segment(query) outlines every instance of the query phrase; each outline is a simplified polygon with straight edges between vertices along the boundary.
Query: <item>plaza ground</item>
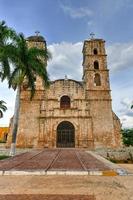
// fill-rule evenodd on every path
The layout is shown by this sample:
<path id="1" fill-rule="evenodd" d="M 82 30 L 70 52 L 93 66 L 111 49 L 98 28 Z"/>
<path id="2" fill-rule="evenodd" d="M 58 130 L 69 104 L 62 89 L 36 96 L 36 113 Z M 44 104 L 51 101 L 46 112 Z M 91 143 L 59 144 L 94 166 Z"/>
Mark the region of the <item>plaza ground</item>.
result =
<path id="1" fill-rule="evenodd" d="M 27 176 L 22 173 L 21 175 L 6 175 L 0 175 L 0 200 L 65 200 L 128 200 L 133 200 L 133 164 L 119 164 L 121 165 L 116 165 L 118 169 L 122 168 L 130 172 L 126 175 L 121 176 L 117 175 L 111 176 L 111 173 L 104 173 L 105 176 L 75 175 L 30 175 L 30 172 Z M 92 169 L 98 170 L 106 172 L 110 172 L 111 168 L 110 169 L 111 165 L 107 165 L 108 163 L 98 159 L 90 153 L 84 152 L 83 150 L 69 149 L 60 150 L 60 149 L 51 150 L 47 149 L 47 150 L 36 151 L 32 151 L 28 153 L 24 153 L 15 157 L 6 160 L 0 161 L 0 170 L 8 170 L 12 172 L 16 170 L 22 172 L 21 170 L 29 172 L 28 170 L 32 171 L 33 170 L 37 171 L 42 170 L 54 170 L 58 171 L 63 170 L 78 170 L 81 172 Z"/>
<path id="2" fill-rule="evenodd" d="M 112 177 L 102 176 L 0 176 L 0 200 L 2 199 L 3 200 L 1 194 L 5 195 L 9 194 L 13 196 L 13 195 L 17 194 L 22 195 L 24 200 L 25 195 L 28 194 L 37 195 L 42 194 L 49 195 L 53 194 L 60 195 L 58 194 L 79 195 L 94 195 L 96 199 L 97 200 L 133 200 L 133 176 L 116 176 Z M 15 198 L 13 199 L 17 200 L 19 199 Z"/>

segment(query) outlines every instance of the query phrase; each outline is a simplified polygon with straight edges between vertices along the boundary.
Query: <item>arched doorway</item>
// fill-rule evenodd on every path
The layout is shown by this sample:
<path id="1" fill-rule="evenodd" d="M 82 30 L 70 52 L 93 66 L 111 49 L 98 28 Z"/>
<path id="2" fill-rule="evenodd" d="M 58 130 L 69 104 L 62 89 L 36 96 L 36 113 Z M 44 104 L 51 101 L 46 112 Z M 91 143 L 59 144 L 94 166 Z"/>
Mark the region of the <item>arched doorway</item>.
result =
<path id="1" fill-rule="evenodd" d="M 71 123 L 67 121 L 64 121 L 60 123 L 57 128 L 57 147 L 63 147 L 61 148 L 71 147 L 75 147 L 75 129 L 72 123 Z"/>

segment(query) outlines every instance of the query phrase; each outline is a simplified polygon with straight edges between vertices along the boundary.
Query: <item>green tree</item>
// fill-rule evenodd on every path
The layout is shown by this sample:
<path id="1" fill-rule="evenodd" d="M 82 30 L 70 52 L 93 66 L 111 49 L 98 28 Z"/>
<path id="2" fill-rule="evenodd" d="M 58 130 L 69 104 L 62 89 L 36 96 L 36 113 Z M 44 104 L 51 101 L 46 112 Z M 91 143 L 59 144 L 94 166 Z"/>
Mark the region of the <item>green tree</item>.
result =
<path id="1" fill-rule="evenodd" d="M 9 63 L 10 61 L 11 51 L 10 54 L 7 54 L 8 51 L 6 50 L 10 49 L 13 44 L 13 42 L 16 38 L 16 36 L 17 36 L 15 31 L 11 28 L 10 28 L 6 25 L 5 21 L 1 21 L 0 24 L 0 77 L 2 81 L 5 79 L 9 79 L 10 75 L 10 63 Z"/>
<path id="2" fill-rule="evenodd" d="M 123 129 L 122 132 L 123 143 L 127 146 L 131 146 L 129 145 L 133 146 L 133 128 L 129 129 Z"/>
<path id="3" fill-rule="evenodd" d="M 7 108 L 5 104 L 7 103 L 2 100 L 0 100 L 0 118 L 4 117 L 3 116 L 3 111 L 4 113 L 7 109 Z"/>

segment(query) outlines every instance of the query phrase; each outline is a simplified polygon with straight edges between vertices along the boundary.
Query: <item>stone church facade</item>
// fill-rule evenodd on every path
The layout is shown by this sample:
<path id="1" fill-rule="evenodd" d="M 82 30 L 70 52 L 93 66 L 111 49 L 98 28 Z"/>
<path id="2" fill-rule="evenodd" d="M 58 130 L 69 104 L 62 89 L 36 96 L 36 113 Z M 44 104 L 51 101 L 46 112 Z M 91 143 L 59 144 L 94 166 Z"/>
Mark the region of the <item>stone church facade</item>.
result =
<path id="1" fill-rule="evenodd" d="M 31 102 L 29 98 L 29 91 L 23 87 L 21 93 L 21 100 L 18 131 L 17 140 L 17 147 L 43 148 L 70 147 L 83 147 L 93 149 L 103 147 L 109 147 L 113 148 L 121 146 L 120 130 L 121 128 L 120 120 L 112 110 L 112 103 L 109 76 L 109 71 L 107 67 L 107 56 L 105 50 L 105 40 L 92 38 L 88 40 L 85 40 L 83 46 L 83 76 L 82 81 L 78 81 L 66 78 L 53 81 L 51 81 L 49 88 L 43 88 L 41 79 L 37 77 L 36 80 L 36 94 Z M 46 48 L 46 42 L 42 36 L 30 36 L 27 41 L 29 46 L 36 46 L 39 48 Z M 8 141 L 8 145 L 11 140 L 11 134 L 9 134 Z"/>

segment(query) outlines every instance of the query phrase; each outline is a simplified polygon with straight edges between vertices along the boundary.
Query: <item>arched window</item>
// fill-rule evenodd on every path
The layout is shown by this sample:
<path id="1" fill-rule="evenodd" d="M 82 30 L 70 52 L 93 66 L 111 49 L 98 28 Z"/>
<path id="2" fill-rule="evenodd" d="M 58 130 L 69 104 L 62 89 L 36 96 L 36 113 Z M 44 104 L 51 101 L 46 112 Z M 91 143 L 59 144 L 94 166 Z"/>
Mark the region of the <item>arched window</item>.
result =
<path id="1" fill-rule="evenodd" d="M 97 49 L 95 48 L 93 51 L 94 55 L 97 55 L 98 53 Z"/>
<path id="2" fill-rule="evenodd" d="M 94 85 L 97 86 L 101 86 L 101 81 L 100 74 L 96 73 L 94 79 Z"/>
<path id="3" fill-rule="evenodd" d="M 61 97 L 60 102 L 60 108 L 62 109 L 66 109 L 70 108 L 70 98 L 67 96 L 65 95 Z"/>
<path id="4" fill-rule="evenodd" d="M 99 65 L 98 61 L 94 61 L 94 69 L 98 70 L 99 69 Z"/>

